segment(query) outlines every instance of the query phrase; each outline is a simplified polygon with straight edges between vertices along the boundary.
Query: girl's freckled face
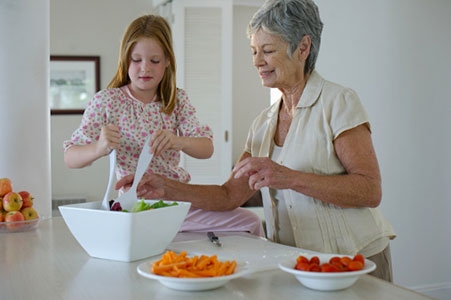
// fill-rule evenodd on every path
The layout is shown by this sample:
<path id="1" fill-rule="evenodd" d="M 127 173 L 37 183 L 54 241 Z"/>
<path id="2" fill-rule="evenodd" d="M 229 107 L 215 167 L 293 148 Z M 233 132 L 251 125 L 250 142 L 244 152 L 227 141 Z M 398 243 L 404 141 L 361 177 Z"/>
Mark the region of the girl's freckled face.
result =
<path id="1" fill-rule="evenodd" d="M 131 80 L 132 89 L 145 91 L 148 90 L 156 89 L 163 78 L 166 68 L 169 64 L 169 61 L 164 54 L 163 48 L 152 38 L 143 38 L 136 43 L 131 51 L 129 68 L 128 70 L 128 74 Z"/>

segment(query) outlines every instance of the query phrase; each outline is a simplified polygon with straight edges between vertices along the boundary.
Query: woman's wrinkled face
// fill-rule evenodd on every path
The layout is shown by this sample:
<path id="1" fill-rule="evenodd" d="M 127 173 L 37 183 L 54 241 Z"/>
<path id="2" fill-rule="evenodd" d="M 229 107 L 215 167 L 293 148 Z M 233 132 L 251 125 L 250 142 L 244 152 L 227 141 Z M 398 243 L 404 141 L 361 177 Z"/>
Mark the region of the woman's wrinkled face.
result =
<path id="1" fill-rule="evenodd" d="M 153 90 L 157 88 L 164 75 L 165 69 L 169 65 L 169 61 L 165 55 L 162 47 L 152 38 L 143 38 L 136 43 L 133 48 L 130 55 L 130 66 L 129 64 L 128 74 L 131 80 L 132 88 L 143 91 Z"/>
<path id="2" fill-rule="evenodd" d="M 294 87 L 302 76 L 303 65 L 297 58 L 297 49 L 293 55 L 294 58 L 290 58 L 287 53 L 288 43 L 279 37 L 275 35 L 268 33 L 261 29 L 251 36 L 250 42 L 253 58 L 253 63 L 257 70 L 261 79 L 263 86 L 282 89 Z"/>

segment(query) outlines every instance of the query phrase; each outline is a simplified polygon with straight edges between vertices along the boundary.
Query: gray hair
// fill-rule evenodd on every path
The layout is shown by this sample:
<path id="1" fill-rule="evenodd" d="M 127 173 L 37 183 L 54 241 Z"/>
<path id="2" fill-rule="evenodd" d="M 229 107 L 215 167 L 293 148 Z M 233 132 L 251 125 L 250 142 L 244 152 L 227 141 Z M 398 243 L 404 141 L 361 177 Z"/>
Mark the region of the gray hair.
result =
<path id="1" fill-rule="evenodd" d="M 308 73 L 314 70 L 319 51 L 323 26 L 317 5 L 311 0 L 267 0 L 253 16 L 248 25 L 247 34 L 249 38 L 259 30 L 262 29 L 271 34 L 278 36 L 288 43 L 288 54 L 290 58 L 298 46 L 302 38 L 306 35 L 310 36 L 311 42 L 311 47 L 309 56 L 306 62 L 304 73 Z"/>

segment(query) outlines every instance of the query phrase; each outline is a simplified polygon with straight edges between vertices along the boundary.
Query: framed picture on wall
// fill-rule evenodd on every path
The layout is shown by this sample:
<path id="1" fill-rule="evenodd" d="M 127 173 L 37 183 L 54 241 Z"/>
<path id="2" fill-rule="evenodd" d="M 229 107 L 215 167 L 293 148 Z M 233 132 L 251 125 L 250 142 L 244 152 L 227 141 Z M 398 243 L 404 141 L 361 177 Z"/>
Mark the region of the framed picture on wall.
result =
<path id="1" fill-rule="evenodd" d="M 87 104 L 92 98 L 96 92 L 100 90 L 100 56 L 68 56 L 52 55 L 50 58 L 50 76 L 49 99 L 51 114 L 82 114 Z"/>

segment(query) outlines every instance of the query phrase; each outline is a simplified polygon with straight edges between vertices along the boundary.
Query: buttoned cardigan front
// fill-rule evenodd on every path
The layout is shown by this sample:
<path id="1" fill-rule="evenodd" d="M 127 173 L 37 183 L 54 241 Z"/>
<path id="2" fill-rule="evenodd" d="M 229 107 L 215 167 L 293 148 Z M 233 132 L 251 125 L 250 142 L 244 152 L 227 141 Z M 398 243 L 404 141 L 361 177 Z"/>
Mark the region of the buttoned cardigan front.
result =
<path id="1" fill-rule="evenodd" d="M 357 95 L 353 90 L 325 80 L 314 70 L 309 78 L 298 105 L 277 163 L 292 169 L 310 173 L 334 175 L 347 173 L 335 153 L 334 140 L 343 132 L 369 122 L 368 116 Z M 296 246 L 301 248 L 328 253 L 354 254 L 366 247 L 372 242 L 384 237 L 394 238 L 395 234 L 389 222 L 383 217 L 378 208 L 342 208 L 302 194 L 290 189 L 282 190 L 294 236 Z M 254 121 L 249 131 L 245 149 L 254 157 L 269 157 L 272 150 L 273 141 L 277 123 L 280 100 L 264 110 Z M 277 207 L 270 195 L 268 188 L 262 188 L 262 195 L 268 236 L 271 240 L 275 234 L 275 216 Z"/>

